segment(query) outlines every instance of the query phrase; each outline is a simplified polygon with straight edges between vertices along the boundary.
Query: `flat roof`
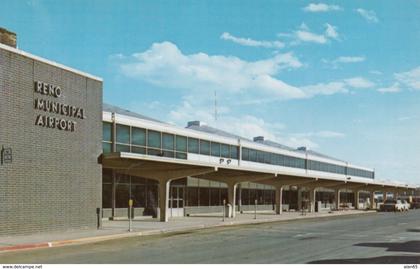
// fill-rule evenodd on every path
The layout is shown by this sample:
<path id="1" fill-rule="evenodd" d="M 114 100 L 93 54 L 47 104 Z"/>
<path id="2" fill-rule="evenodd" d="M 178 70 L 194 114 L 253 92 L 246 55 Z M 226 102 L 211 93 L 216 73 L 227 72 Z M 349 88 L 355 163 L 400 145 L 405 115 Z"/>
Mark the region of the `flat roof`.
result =
<path id="1" fill-rule="evenodd" d="M 103 111 L 119 114 L 142 119 L 159 123 L 167 124 L 167 123 L 138 113 L 130 111 L 131 110 L 124 109 L 120 107 L 106 103 L 103 103 Z"/>
<path id="2" fill-rule="evenodd" d="M 360 169 L 374 172 L 374 169 L 361 166 L 350 163 L 315 151 L 309 150 L 301 150 L 283 145 L 279 143 L 273 141 L 267 140 L 257 142 L 247 138 L 242 137 L 220 129 L 212 127 L 208 125 L 191 125 L 184 128 L 171 124 L 137 113 L 124 109 L 120 107 L 104 103 L 104 107 L 103 108 L 104 112 L 110 112 L 143 120 L 151 121 L 158 124 L 163 125 L 169 126 L 173 128 L 184 130 L 188 130 L 202 133 L 208 135 L 210 134 L 225 138 L 232 139 L 240 139 L 254 145 L 258 147 L 262 145 L 274 149 L 278 149 L 282 150 L 291 154 L 296 154 L 301 155 L 303 159 L 305 155 L 311 157 L 317 157 L 327 160 L 325 161 L 338 162 L 344 164 Z"/>
<path id="3" fill-rule="evenodd" d="M 0 43 L 0 49 L 6 50 L 23 56 L 31 59 L 35 60 L 54 66 L 65 70 L 91 79 L 103 82 L 103 79 L 101 78 L 85 72 L 72 68 L 56 62 L 37 56 L 34 55 L 19 49 L 5 45 Z"/>

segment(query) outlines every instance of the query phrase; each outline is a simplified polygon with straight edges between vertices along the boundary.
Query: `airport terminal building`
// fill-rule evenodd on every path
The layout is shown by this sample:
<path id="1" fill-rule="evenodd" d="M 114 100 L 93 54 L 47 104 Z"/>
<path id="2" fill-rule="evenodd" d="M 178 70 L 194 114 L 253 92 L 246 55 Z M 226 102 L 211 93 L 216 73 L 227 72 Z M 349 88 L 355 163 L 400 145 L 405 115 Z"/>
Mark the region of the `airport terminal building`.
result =
<path id="1" fill-rule="evenodd" d="M 257 134 L 250 134 L 251 140 L 213 128 L 196 121 L 188 122 L 186 128 L 177 127 L 118 107 L 102 103 L 102 79 L 16 49 L 16 35 L 0 28 L 0 145 L 1 149 L 0 172 L 0 236 L 44 232 L 96 228 L 98 216 L 105 219 L 127 218 L 128 199 L 134 200 L 134 216 L 151 216 L 160 221 L 167 221 L 171 218 L 197 214 L 222 212 L 225 203 L 235 209 L 228 213 L 230 217 L 255 208 L 280 214 L 284 211 L 306 209 L 310 212 L 343 208 L 374 208 L 374 191 L 392 192 L 398 194 L 410 192 L 414 189 L 407 185 L 385 182 L 375 179 L 374 169 L 351 164 L 304 148 L 294 149 L 265 139 Z"/>

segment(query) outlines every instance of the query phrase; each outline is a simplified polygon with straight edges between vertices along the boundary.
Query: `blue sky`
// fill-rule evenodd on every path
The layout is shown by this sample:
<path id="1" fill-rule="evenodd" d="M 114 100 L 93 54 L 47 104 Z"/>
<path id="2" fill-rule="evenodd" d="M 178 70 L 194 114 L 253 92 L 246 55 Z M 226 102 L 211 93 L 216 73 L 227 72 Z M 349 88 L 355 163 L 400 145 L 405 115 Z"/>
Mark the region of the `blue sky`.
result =
<path id="1" fill-rule="evenodd" d="M 18 47 L 24 50 L 104 78 L 104 101 L 116 105 L 181 126 L 190 120 L 198 120 L 249 138 L 259 135 L 293 147 L 304 146 L 353 163 L 375 168 L 377 178 L 414 183 L 420 183 L 420 35 L 420 1 L 295 1 L 78 1 L 13 1 L 3 0 L 0 25 L 18 34 Z M 218 117 L 214 119 L 214 95 L 217 91 Z"/>

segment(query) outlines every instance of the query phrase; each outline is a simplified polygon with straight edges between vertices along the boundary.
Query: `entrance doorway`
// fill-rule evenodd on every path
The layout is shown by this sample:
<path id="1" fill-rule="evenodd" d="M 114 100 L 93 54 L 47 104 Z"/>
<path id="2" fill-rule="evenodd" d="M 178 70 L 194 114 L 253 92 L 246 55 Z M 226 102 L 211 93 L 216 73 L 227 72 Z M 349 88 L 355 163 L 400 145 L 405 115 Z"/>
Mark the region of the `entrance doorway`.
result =
<path id="1" fill-rule="evenodd" d="M 176 186 L 176 185 L 170 187 L 170 188 L 169 209 L 171 218 L 172 217 L 183 217 L 184 215 L 184 204 L 185 186 Z"/>

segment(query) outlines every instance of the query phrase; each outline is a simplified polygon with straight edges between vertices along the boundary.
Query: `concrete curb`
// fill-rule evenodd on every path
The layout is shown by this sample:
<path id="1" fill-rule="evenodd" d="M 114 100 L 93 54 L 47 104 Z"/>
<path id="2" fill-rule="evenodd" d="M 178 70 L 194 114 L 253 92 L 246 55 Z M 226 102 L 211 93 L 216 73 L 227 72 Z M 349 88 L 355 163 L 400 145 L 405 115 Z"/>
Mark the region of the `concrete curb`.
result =
<path id="1" fill-rule="evenodd" d="M 295 218 L 287 219 L 269 219 L 238 221 L 226 221 L 221 223 L 211 224 L 202 224 L 194 226 L 176 228 L 153 230 L 138 232 L 127 232 L 109 235 L 105 235 L 90 237 L 86 237 L 75 239 L 51 241 L 52 242 L 45 242 L 30 244 L 21 244 L 4 247 L 0 247 L 0 254 L 5 253 L 19 251 L 30 250 L 63 246 L 70 245 L 76 245 L 92 243 L 124 238 L 146 236 L 166 234 L 176 234 L 182 232 L 188 232 L 207 229 L 225 227 L 230 227 L 246 225 L 293 221 L 309 219 L 338 217 L 343 216 L 354 216 L 378 213 L 375 211 L 366 211 L 364 212 L 359 212 L 351 214 L 332 214 L 317 216 L 299 216 Z"/>

